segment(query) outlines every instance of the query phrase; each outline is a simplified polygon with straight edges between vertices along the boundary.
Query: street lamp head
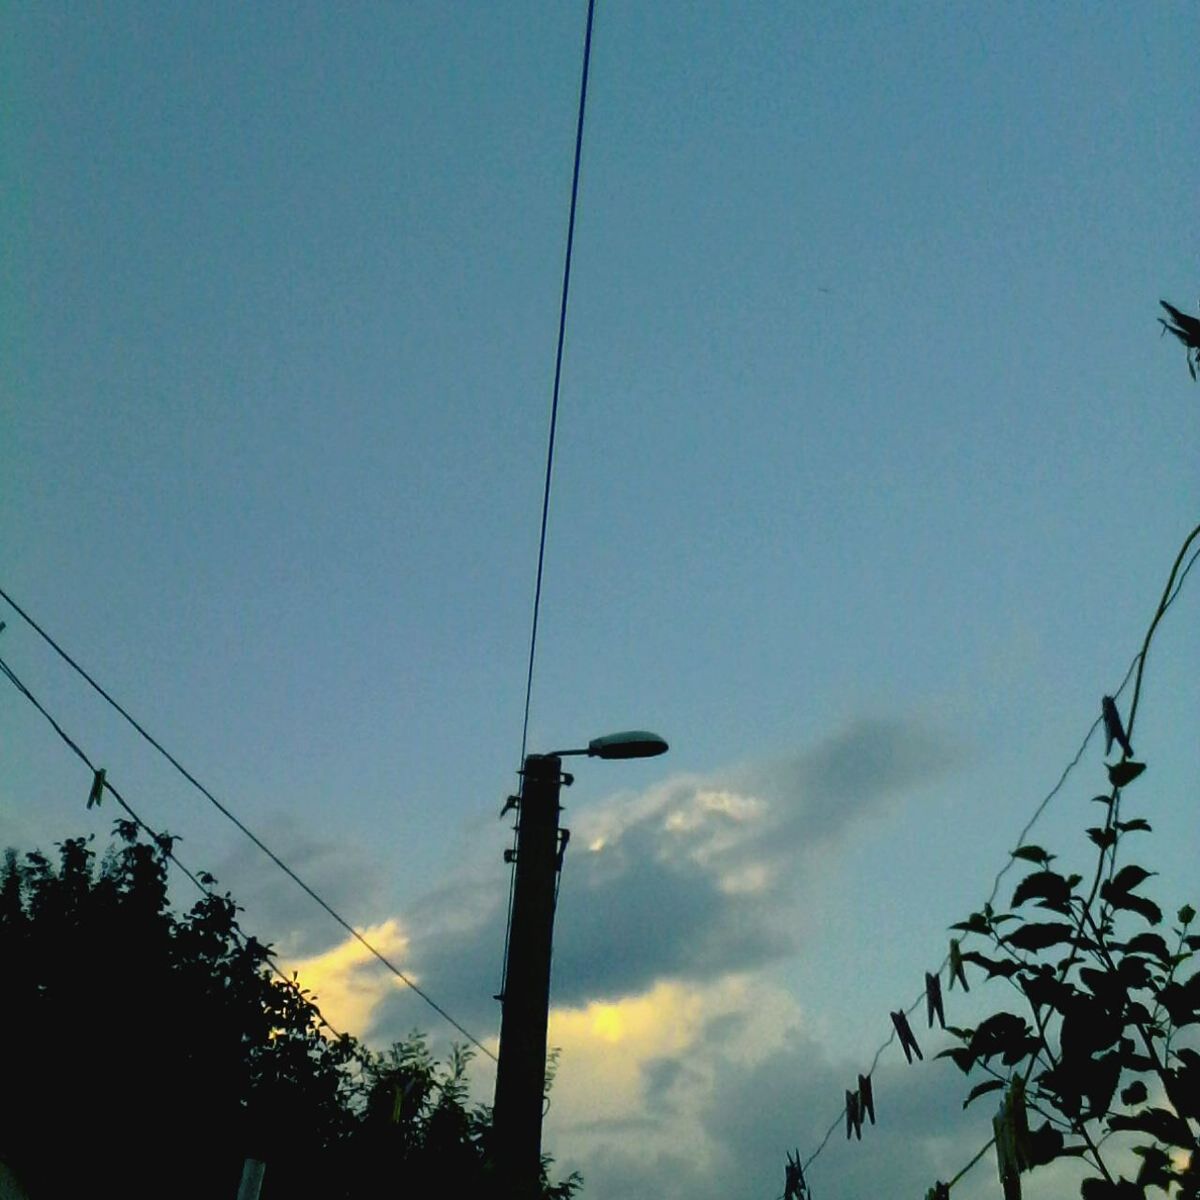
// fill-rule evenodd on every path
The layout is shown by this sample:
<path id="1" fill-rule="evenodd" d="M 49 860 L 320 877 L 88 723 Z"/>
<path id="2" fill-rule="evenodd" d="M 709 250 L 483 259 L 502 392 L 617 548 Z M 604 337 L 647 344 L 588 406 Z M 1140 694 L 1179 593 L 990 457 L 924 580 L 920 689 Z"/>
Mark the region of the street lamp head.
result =
<path id="1" fill-rule="evenodd" d="M 592 739 L 589 743 L 587 752 L 589 756 L 607 759 L 622 759 L 652 757 L 665 753 L 668 749 L 668 743 L 657 734 L 642 730 L 635 730 L 616 733 Z"/>
<path id="2" fill-rule="evenodd" d="M 625 759 L 651 757 L 666 753 L 669 744 L 659 735 L 642 729 L 615 733 L 592 739 L 586 748 L 565 749 L 552 752 L 554 757 L 587 756 L 608 759 Z"/>

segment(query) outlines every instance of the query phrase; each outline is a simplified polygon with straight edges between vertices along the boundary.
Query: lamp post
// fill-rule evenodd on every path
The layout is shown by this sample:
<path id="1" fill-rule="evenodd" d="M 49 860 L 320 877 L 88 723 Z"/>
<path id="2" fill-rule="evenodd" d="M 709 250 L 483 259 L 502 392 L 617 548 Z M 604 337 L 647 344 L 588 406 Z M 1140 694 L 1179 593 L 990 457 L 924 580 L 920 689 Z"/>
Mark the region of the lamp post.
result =
<path id="1" fill-rule="evenodd" d="M 502 1018 L 494 1109 L 494 1144 L 500 1196 L 505 1200 L 533 1200 L 539 1185 L 556 875 L 564 846 L 558 823 L 560 789 L 572 779 L 561 770 L 562 757 L 581 755 L 610 759 L 648 757 L 664 753 L 669 747 L 660 736 L 644 731 L 629 731 L 593 739 L 586 748 L 562 750 L 544 755 L 528 755 L 523 764 L 516 847 L 516 869 L 502 1005 Z"/>

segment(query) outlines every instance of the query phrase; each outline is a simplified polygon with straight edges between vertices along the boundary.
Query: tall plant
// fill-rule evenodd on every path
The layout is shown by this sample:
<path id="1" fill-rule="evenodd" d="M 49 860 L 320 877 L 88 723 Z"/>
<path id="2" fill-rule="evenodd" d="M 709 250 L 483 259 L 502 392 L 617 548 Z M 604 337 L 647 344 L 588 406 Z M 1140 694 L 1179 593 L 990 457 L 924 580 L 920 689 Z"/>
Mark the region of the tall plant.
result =
<path id="1" fill-rule="evenodd" d="M 976 1027 L 951 1029 L 959 1044 L 944 1052 L 969 1076 L 986 1076 L 971 1089 L 966 1102 L 1003 1090 L 1003 1103 L 994 1124 L 996 1152 L 1006 1200 L 1020 1197 L 1020 1174 L 1063 1158 L 1081 1158 L 1092 1170 L 1080 1187 L 1084 1200 L 1135 1200 L 1156 1188 L 1181 1197 L 1200 1197 L 1200 1052 L 1187 1041 L 1200 1021 L 1200 937 L 1191 905 L 1181 907 L 1163 935 L 1163 911 L 1141 891 L 1152 872 L 1123 855 L 1131 838 L 1152 830 L 1145 817 L 1121 818 L 1122 796 L 1143 775 L 1112 697 L 1104 697 L 1103 718 L 1110 748 L 1119 744 L 1122 757 L 1108 766 L 1109 792 L 1095 797 L 1104 818 L 1086 831 L 1098 854 L 1090 877 L 1055 870 L 1056 856 L 1038 845 L 1022 845 L 1013 859 L 1033 866 L 1014 889 L 1008 911 L 997 911 L 989 904 L 952 928 L 985 940 L 987 948 L 963 950 L 961 959 L 1008 983 L 1020 1001 L 1019 1011 L 997 1010 Z M 1200 532 L 1198 526 L 1184 542 L 1138 659 L 1128 727 L 1131 734 L 1146 656 L 1155 629 L 1178 590 L 1184 559 Z"/>

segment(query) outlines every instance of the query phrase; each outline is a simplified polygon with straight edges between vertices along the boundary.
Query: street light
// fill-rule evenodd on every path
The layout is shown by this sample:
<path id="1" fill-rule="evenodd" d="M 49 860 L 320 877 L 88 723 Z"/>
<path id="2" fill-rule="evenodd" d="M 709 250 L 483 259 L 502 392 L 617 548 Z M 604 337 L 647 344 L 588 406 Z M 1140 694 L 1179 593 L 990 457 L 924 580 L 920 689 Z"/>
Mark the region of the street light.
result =
<path id="1" fill-rule="evenodd" d="M 562 750 L 553 752 L 557 757 L 585 755 L 605 759 L 625 759 L 657 756 L 668 751 L 668 743 L 658 735 L 644 730 L 636 730 L 610 734 L 592 739 L 587 748 Z"/>
<path id="2" fill-rule="evenodd" d="M 521 796 L 509 801 L 518 807 L 516 866 L 502 1002 L 502 1019 L 493 1120 L 494 1151 L 500 1186 L 497 1195 L 507 1200 L 533 1200 L 539 1185 L 552 941 L 557 879 L 568 834 L 558 826 L 560 788 L 572 780 L 560 770 L 563 756 L 587 756 L 608 759 L 651 757 L 667 752 L 667 742 L 655 733 L 636 729 L 591 739 L 586 748 L 561 750 L 547 755 L 528 755 L 523 762 Z"/>

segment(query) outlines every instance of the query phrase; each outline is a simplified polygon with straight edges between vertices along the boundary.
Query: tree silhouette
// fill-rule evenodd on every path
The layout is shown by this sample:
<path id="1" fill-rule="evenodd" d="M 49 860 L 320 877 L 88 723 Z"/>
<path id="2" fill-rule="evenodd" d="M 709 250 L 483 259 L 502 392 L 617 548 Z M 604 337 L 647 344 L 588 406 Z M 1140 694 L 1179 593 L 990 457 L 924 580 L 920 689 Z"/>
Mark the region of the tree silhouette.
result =
<path id="1" fill-rule="evenodd" d="M 171 911 L 167 896 L 168 837 L 147 843 L 132 820 L 116 822 L 117 843 L 98 859 L 86 837 L 60 843 L 56 862 L 36 850 L 21 857 L 9 849 L 0 872 L 0 1008 L 8 1035 L 0 1096 L 0 1155 L 37 1200 L 108 1193 L 125 1197 L 235 1197 L 245 1157 L 266 1161 L 262 1200 L 291 1196 L 489 1196 L 489 1109 L 467 1107 L 467 1052 L 456 1047 L 444 1067 L 434 1059 L 420 1033 L 378 1055 L 348 1037 L 325 1036 L 320 1015 L 302 990 L 272 977 L 268 947 L 239 930 L 233 897 L 210 890 L 216 880 L 200 877 L 210 891 L 181 916 Z M 580 1185 L 576 1175 L 542 1189 L 548 1200 L 567 1200 Z"/>

